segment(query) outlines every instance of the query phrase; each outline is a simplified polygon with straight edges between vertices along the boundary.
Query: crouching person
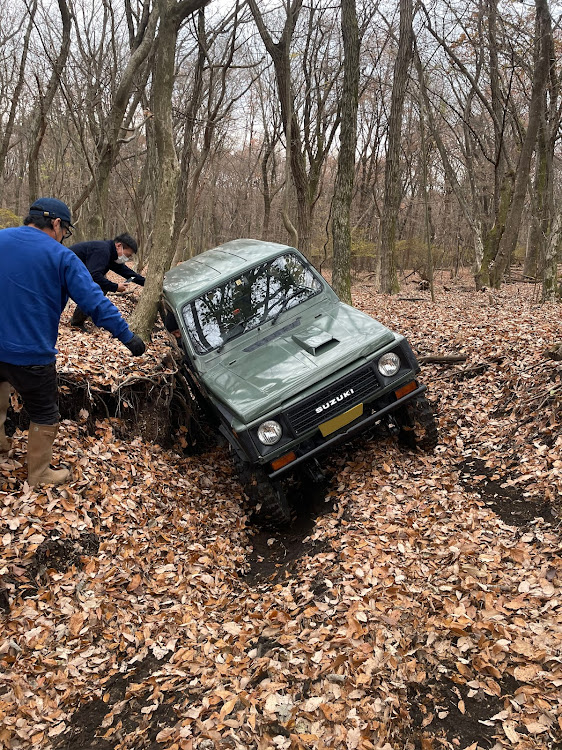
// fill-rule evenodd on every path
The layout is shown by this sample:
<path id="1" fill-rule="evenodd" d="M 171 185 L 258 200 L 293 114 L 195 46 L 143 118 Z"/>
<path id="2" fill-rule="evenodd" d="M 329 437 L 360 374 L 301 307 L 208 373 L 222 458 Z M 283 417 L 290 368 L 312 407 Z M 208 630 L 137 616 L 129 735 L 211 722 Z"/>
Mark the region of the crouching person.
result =
<path id="1" fill-rule="evenodd" d="M 118 310 L 103 294 L 80 259 L 62 244 L 72 233 L 70 210 L 64 202 L 54 198 L 42 198 L 33 203 L 22 227 L 0 230 L 0 297 L 2 308 L 0 319 L 0 452 L 10 450 L 10 442 L 5 433 L 4 425 L 12 386 L 19 394 L 30 417 L 27 457 L 29 485 L 61 484 L 69 479 L 69 470 L 51 467 L 52 448 L 59 426 L 58 395 L 55 359 L 57 351 L 55 347 L 61 314 L 70 296 L 92 319 L 95 324 L 108 330 L 136 356 L 142 355 L 146 349 L 143 340 L 131 331 Z"/>

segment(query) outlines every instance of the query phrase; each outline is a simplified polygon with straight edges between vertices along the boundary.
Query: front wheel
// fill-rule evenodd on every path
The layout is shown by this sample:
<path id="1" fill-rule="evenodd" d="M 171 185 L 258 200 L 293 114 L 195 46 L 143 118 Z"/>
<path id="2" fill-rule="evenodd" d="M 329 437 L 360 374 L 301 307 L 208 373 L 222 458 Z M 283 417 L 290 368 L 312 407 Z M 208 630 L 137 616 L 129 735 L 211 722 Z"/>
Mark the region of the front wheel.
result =
<path id="1" fill-rule="evenodd" d="M 399 429 L 399 441 L 407 447 L 412 449 L 416 448 L 425 452 L 432 452 L 438 443 L 438 430 L 433 408 L 429 400 L 423 396 L 411 400 L 394 413 Z"/>
<path id="2" fill-rule="evenodd" d="M 280 481 L 271 481 L 266 473 L 261 469 L 239 464 L 238 469 L 241 482 L 252 506 L 255 510 L 255 517 L 258 524 L 264 528 L 273 529 L 283 529 L 291 524 L 291 513 L 289 503 L 283 485 Z"/>
<path id="3" fill-rule="evenodd" d="M 258 502 L 256 507 L 260 509 L 256 511 L 256 519 L 261 526 L 272 529 L 283 529 L 290 525 L 291 521 L 291 513 L 287 497 L 283 487 L 279 481 L 273 482 L 266 478 L 263 482 L 259 480 Z"/>

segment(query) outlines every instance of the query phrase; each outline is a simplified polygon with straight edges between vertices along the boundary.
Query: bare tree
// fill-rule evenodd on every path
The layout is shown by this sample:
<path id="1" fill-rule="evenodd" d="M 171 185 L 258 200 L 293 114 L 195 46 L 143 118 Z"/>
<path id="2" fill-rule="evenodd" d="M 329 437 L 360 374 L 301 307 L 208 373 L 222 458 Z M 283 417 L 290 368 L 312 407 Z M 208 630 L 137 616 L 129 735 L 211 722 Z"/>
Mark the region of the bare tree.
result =
<path id="1" fill-rule="evenodd" d="M 277 110 L 271 107 L 266 107 L 266 99 L 269 100 L 268 91 L 262 85 L 263 74 L 258 81 L 258 92 L 260 105 L 261 123 L 263 131 L 263 142 L 260 156 L 261 176 L 260 186 L 263 199 L 263 214 L 261 235 L 264 240 L 269 238 L 272 203 L 274 198 L 285 185 L 285 181 L 279 173 L 279 168 L 277 154 L 277 148 L 281 141 L 281 133 L 282 127 Z"/>
<path id="2" fill-rule="evenodd" d="M 430 104 L 426 74 L 421 74 L 421 60 L 416 61 L 423 101 L 426 108 L 431 132 L 439 151 L 445 172 L 472 234 L 474 250 L 474 275 L 476 288 L 489 284 L 489 265 L 495 256 L 504 230 L 508 207 L 511 199 L 513 183 L 508 152 L 505 143 L 505 125 L 509 109 L 509 95 L 500 90 L 497 32 L 497 9 L 495 0 L 490 0 L 488 4 L 478 3 L 478 12 L 470 16 L 475 25 L 474 29 L 469 28 L 451 6 L 453 29 L 462 29 L 461 40 L 470 50 L 474 64 L 468 66 L 457 45 L 446 40 L 444 31 L 439 35 L 432 24 L 428 11 L 424 8 L 426 22 L 425 27 L 446 53 L 452 64 L 456 77 L 454 85 L 450 86 L 453 98 L 446 102 L 443 93 L 434 93 L 435 105 Z M 448 130 L 456 143 L 458 155 L 444 142 L 443 125 Z M 490 97 L 486 93 L 486 82 L 482 80 L 487 54 L 489 59 L 488 67 Z M 444 108 L 450 109 L 453 124 L 449 123 L 443 113 Z M 489 130 L 484 116 L 489 116 L 492 127 L 492 136 L 488 135 Z M 489 190 L 490 178 L 488 174 L 493 167 L 493 191 Z M 489 23 L 486 34 L 484 23 L 486 17 Z M 433 78 L 437 77 L 437 71 L 433 70 Z M 487 39 L 488 49 L 484 46 Z"/>
<path id="3" fill-rule="evenodd" d="M 558 23 L 545 33 L 534 30 L 535 6 L 500 4 L 498 0 L 442 0 L 438 5 L 420 2 L 415 33 L 421 73 L 405 87 L 399 132 L 396 137 L 398 79 L 392 84 L 400 47 L 396 25 L 373 1 L 355 0 L 361 44 L 355 175 L 350 187 L 353 253 L 372 269 L 377 241 L 389 236 L 393 205 L 395 267 L 427 271 L 430 242 L 436 267 L 473 262 L 476 285 L 489 285 L 489 266 L 510 231 L 517 243 L 506 250 L 507 268 L 522 257 L 522 237 L 527 238 L 525 271 L 543 278 L 543 298 L 552 299 L 557 294 L 557 196 L 560 189 L 560 99 L 555 49 L 560 35 Z M 340 283 L 338 230 L 339 206 L 346 214 L 348 197 L 333 151 L 336 136 L 341 135 L 340 167 L 353 164 L 344 158 L 346 90 L 339 2 L 284 0 L 270 4 L 239 0 L 182 24 L 175 41 L 171 118 L 177 180 L 171 247 L 177 248 L 176 260 L 237 236 L 284 237 L 312 255 L 326 240 L 326 227 L 331 227 L 334 251 L 334 283 Z M 0 0 L 0 156 L 3 165 L 0 183 L 6 209 L 20 214 L 38 190 L 69 197 L 79 221 L 77 239 L 130 229 L 141 242 L 140 264 L 166 246 L 169 236 L 156 240 L 157 224 L 170 218 L 162 201 L 162 169 L 172 164 L 164 149 L 155 86 L 161 14 L 168 10 L 154 0 L 89 1 L 59 0 L 52 7 L 29 0 Z M 532 84 L 537 68 L 534 43 L 538 34 L 549 43 L 549 75 L 537 104 Z M 528 169 L 523 169 L 532 133 L 531 109 L 541 114 Z M 390 192 L 390 172 L 398 168 L 398 200 Z M 344 278 L 349 265 L 347 236 L 343 258 Z M 426 149 L 420 145 L 421 125 L 427 125 Z M 66 65 L 64 59 L 68 37 L 71 41 Z"/>
<path id="4" fill-rule="evenodd" d="M 188 97 L 188 103 L 183 120 L 183 140 L 173 236 L 172 241 L 175 251 L 174 263 L 185 260 L 189 253 L 188 242 L 180 243 L 180 238 L 189 234 L 194 220 L 202 173 L 211 153 L 216 132 L 222 122 L 253 82 L 252 78 L 235 93 L 231 81 L 240 20 L 237 2 L 234 11 L 226 16 L 209 35 L 203 10 L 199 10 L 197 28 L 197 55 L 192 87 Z M 196 121 L 201 125 L 196 128 Z"/>
<path id="5" fill-rule="evenodd" d="M 134 46 L 119 76 L 118 61 L 114 62 L 113 80 L 110 92 L 110 102 L 106 112 L 102 112 L 100 101 L 95 102 L 99 110 L 99 122 L 92 123 L 96 142 L 95 157 L 87 160 L 91 173 L 91 177 L 73 204 L 74 213 L 91 197 L 87 233 L 94 237 L 103 236 L 107 219 L 110 176 L 121 147 L 131 136 L 132 132 L 129 126 L 141 100 L 142 88 L 137 86 L 137 77 L 151 50 L 159 17 L 159 5 L 155 6 L 147 17 L 143 16 L 136 35 L 133 39 Z M 77 130 L 81 132 L 82 128 L 75 113 L 74 114 Z M 92 117 L 95 106 L 91 106 L 85 117 Z M 89 39 L 80 45 L 89 49 Z M 88 144 L 84 139 L 84 149 L 88 150 Z M 73 92 L 67 92 L 70 99 Z M 111 14 L 110 6 L 107 14 Z"/>
<path id="6" fill-rule="evenodd" d="M 562 113 L 560 106 L 560 92 L 552 24 L 547 22 L 542 34 L 542 41 L 547 49 L 549 60 L 549 69 L 548 82 L 544 89 L 542 99 L 542 109 L 535 153 L 535 172 L 531 194 L 533 213 L 529 230 L 529 238 L 524 267 L 524 274 L 531 274 L 538 278 L 542 275 L 542 299 L 553 301 L 558 297 L 557 267 L 560 244 L 561 221 L 559 215 L 561 211 L 555 209 L 554 193 L 555 175 L 554 162 L 556 145 Z"/>
<path id="7" fill-rule="evenodd" d="M 58 0 L 58 4 L 62 23 L 62 32 L 60 48 L 57 56 L 52 65 L 51 75 L 44 93 L 39 88 L 37 101 L 29 119 L 28 152 L 28 161 L 29 201 L 33 202 L 39 195 L 39 154 L 47 126 L 47 115 L 53 103 L 69 53 L 70 45 L 71 18 L 68 6 L 65 0 Z"/>
<path id="8" fill-rule="evenodd" d="M 542 300 L 545 302 L 554 302 L 558 300 L 559 292 L 557 274 L 558 260 L 562 243 L 562 210 L 559 210 L 554 217 L 547 238 L 545 254 L 545 266 L 543 283 Z"/>
<path id="9" fill-rule="evenodd" d="M 2 119 L 0 119 L 0 204 L 3 201 L 3 180 L 1 178 L 4 173 L 6 158 L 11 145 L 11 141 L 13 133 L 17 110 L 20 103 L 20 99 L 25 80 L 26 65 L 29 51 L 31 33 L 34 27 L 37 8 L 37 0 L 33 0 L 29 9 L 29 14 L 26 29 L 24 34 L 22 48 L 19 63 L 12 72 L 10 70 L 10 77 L 15 76 L 15 81 L 12 91 L 8 93 L 9 107 L 6 122 L 2 130 Z"/>
<path id="10" fill-rule="evenodd" d="M 550 14 L 546 0 L 535 0 L 536 14 L 536 47 L 533 83 L 527 128 L 516 172 L 513 195 L 506 221 L 505 229 L 502 235 L 497 253 L 490 270 L 490 281 L 495 288 L 499 288 L 510 258 L 516 244 L 520 226 L 532 157 L 534 151 L 541 118 L 544 89 L 549 75 L 550 61 L 548 42 L 551 25 Z"/>
<path id="11" fill-rule="evenodd" d="M 341 71 L 340 57 L 330 54 L 333 46 L 333 15 L 319 5 L 308 6 L 299 58 L 303 84 L 299 89 L 300 99 L 296 94 L 297 86 L 293 85 L 291 65 L 291 56 L 297 53 L 292 47 L 295 30 L 303 5 L 302 0 L 288 0 L 283 28 L 276 43 L 266 25 L 263 12 L 258 7 L 256 0 L 248 0 L 257 28 L 274 67 L 283 124 L 289 157 L 290 170 L 296 194 L 298 219 L 297 230 L 299 248 L 306 254 L 310 252 L 314 208 L 321 190 L 321 182 L 326 160 L 339 124 L 339 110 L 335 94 L 335 87 Z M 293 235 L 293 230 L 285 216 L 286 229 Z M 285 189 L 289 187 L 287 179 Z"/>

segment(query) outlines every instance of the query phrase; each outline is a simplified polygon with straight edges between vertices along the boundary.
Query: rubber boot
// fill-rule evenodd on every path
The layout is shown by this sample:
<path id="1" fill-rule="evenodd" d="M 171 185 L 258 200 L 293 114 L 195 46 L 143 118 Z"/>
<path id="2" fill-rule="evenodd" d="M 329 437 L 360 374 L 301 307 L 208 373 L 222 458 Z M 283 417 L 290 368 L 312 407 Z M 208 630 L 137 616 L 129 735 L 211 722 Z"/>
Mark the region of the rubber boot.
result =
<path id="1" fill-rule="evenodd" d="M 11 449 L 11 440 L 6 436 L 5 429 L 5 423 L 10 395 L 12 388 L 8 382 L 4 381 L 0 383 L 0 453 L 7 452 Z"/>
<path id="2" fill-rule="evenodd" d="M 50 464 L 52 457 L 52 447 L 59 428 L 59 424 L 49 425 L 42 425 L 31 422 L 29 427 L 27 459 L 28 467 L 28 482 L 30 486 L 49 484 L 57 485 L 66 482 L 71 473 L 65 469 L 53 469 Z"/>

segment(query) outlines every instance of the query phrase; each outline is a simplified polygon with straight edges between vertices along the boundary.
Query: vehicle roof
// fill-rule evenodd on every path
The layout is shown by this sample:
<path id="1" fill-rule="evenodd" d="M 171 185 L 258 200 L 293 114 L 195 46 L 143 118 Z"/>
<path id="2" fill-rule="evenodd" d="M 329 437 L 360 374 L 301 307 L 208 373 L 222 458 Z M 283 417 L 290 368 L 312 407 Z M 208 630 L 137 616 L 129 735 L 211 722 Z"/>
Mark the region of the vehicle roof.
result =
<path id="1" fill-rule="evenodd" d="M 241 273 L 284 252 L 296 252 L 294 248 L 281 244 L 252 239 L 239 239 L 231 241 L 205 252 L 177 265 L 165 274 L 163 290 L 168 301 L 174 306 L 179 307 L 189 299 L 196 297 L 208 289 L 224 282 L 237 273 Z"/>

